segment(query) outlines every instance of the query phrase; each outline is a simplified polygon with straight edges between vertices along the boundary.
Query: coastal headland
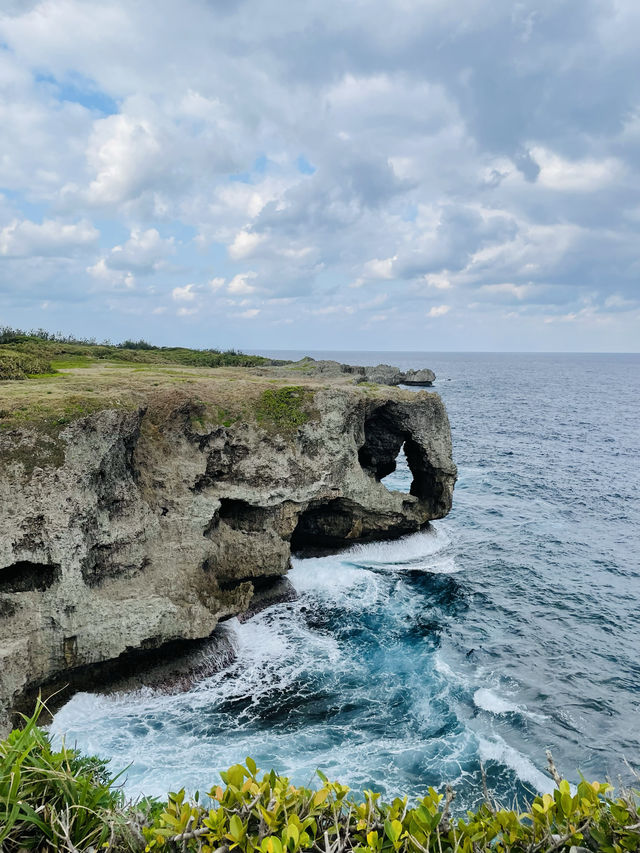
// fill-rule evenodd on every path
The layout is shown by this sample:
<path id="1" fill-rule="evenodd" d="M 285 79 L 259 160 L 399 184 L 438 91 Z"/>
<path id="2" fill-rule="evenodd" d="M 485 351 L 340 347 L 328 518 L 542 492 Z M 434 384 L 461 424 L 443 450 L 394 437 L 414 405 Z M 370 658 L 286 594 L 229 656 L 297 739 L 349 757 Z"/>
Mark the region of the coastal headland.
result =
<path id="1" fill-rule="evenodd" d="M 389 378 L 310 362 L 213 367 L 83 357 L 76 366 L 57 365 L 58 373 L 0 384 L 0 729 L 8 730 L 14 710 L 29 710 L 39 691 L 46 695 L 66 685 L 73 691 L 130 672 L 137 662 L 165 660 L 208 638 L 221 620 L 248 612 L 289 569 L 291 552 L 324 553 L 363 541 L 394 538 L 420 529 L 450 511 L 455 475 L 447 414 L 438 394 L 377 384 Z M 413 476 L 410 494 L 389 491 L 381 480 L 391 472 L 403 447 Z"/>

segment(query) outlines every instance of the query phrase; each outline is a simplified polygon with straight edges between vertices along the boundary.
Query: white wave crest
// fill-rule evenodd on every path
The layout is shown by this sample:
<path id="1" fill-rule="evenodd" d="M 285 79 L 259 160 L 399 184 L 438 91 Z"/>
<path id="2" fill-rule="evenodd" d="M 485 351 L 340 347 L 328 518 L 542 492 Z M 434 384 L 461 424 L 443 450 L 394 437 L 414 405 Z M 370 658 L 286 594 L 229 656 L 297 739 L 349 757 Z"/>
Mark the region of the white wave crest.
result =
<path id="1" fill-rule="evenodd" d="M 496 715 L 501 715 L 509 713 L 516 713 L 526 717 L 537 722 L 542 722 L 547 718 L 543 715 L 534 713 L 528 710 L 525 706 L 517 704 L 504 697 L 498 695 L 488 688 L 479 688 L 474 693 L 473 700 L 476 707 Z"/>
<path id="2" fill-rule="evenodd" d="M 479 754 L 482 761 L 495 761 L 508 767 L 513 770 L 522 782 L 532 785 L 538 793 L 551 793 L 555 787 L 553 781 L 542 773 L 527 757 L 506 743 L 503 739 L 496 735 L 494 740 L 489 740 L 482 737 L 478 737 Z"/>
<path id="3" fill-rule="evenodd" d="M 320 573 L 324 570 L 331 573 L 331 585 L 350 586 L 362 580 L 360 572 L 364 569 L 382 570 L 391 572 L 407 570 L 422 571 L 430 573 L 447 574 L 458 572 L 462 569 L 457 565 L 453 556 L 449 551 L 451 540 L 447 532 L 441 527 L 432 526 L 427 530 L 413 533 L 396 540 L 358 544 L 336 555 L 313 558 L 292 558 L 293 573 L 290 577 L 295 582 L 302 577 L 298 569 L 304 568 L 306 574 L 313 573 L 320 579 Z"/>

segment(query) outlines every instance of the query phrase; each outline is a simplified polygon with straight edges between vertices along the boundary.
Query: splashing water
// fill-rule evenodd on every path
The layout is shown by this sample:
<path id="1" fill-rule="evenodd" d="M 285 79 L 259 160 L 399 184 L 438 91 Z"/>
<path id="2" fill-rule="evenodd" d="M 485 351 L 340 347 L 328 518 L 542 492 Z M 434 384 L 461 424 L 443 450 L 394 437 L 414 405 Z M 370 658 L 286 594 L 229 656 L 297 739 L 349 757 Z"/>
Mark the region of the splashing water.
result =
<path id="1" fill-rule="evenodd" d="M 298 601 L 277 605 L 242 624 L 232 619 L 225 627 L 238 653 L 235 663 L 181 696 L 168 696 L 146 691 L 120 696 L 78 694 L 55 716 L 53 731 L 77 742 L 85 750 L 109 754 L 120 767 L 131 763 L 126 784 L 131 793 L 164 794 L 171 787 L 201 788 L 218 777 L 215 772 L 251 754 L 264 769 L 273 766 L 307 784 L 317 767 L 359 789 L 370 786 L 390 794 L 405 790 L 417 793 L 426 779 L 433 783 L 474 781 L 481 748 L 495 765 L 514 765 L 511 771 L 499 768 L 508 785 L 514 784 L 518 763 L 524 766 L 528 761 L 499 741 L 482 739 L 469 721 L 473 719 L 473 698 L 463 680 L 450 679 L 446 666 L 438 666 L 439 636 L 447 622 L 467 603 L 454 574 L 458 572 L 447 533 L 437 528 L 390 543 L 357 546 L 339 556 L 296 560 L 289 577 L 299 593 Z M 545 785 L 533 766 L 524 777 Z M 491 751 L 503 759 L 492 760 Z"/>
<path id="2" fill-rule="evenodd" d="M 640 652 L 640 571 L 631 544 L 640 534 L 640 486 L 637 475 L 639 405 L 638 360 L 558 358 L 551 377 L 548 359 L 503 357 L 413 357 L 411 361 L 385 355 L 401 367 L 434 366 L 450 414 L 460 475 L 452 514 L 426 531 L 397 541 L 357 546 L 336 556 L 295 560 L 289 576 L 299 595 L 296 601 L 276 605 L 244 623 L 232 619 L 222 627 L 237 651 L 235 663 L 180 696 L 143 691 L 115 696 L 77 694 L 55 717 L 51 729 L 87 751 L 109 756 L 118 770 L 127 765 L 127 792 L 163 795 L 170 789 L 206 790 L 221 770 L 251 754 L 263 769 L 273 767 L 307 785 L 317 768 L 357 789 L 372 788 L 387 796 L 453 783 L 461 806 L 471 806 L 480 799 L 480 762 L 484 762 L 490 787 L 504 800 L 551 788 L 544 769 L 544 748 L 550 745 L 561 769 L 575 780 L 578 769 L 599 778 L 624 770 L 623 758 L 639 763 Z M 397 471 L 384 480 L 387 487 L 408 492 L 411 476 L 401 455 Z M 583 389 L 601 381 L 597 401 Z M 543 385 L 545 404 L 532 406 Z"/>

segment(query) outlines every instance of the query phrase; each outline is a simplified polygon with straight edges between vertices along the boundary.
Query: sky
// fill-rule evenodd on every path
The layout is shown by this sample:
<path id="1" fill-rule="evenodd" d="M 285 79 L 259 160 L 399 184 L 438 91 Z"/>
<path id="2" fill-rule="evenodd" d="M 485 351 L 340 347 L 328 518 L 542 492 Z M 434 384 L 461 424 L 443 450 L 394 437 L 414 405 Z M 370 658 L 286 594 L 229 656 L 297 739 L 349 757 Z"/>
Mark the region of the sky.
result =
<path id="1" fill-rule="evenodd" d="M 640 2 L 634 0 L 230 0 L 3 0 L 0 4 L 0 325 L 39 327 L 115 341 L 141 337 L 159 344 L 206 347 L 401 350 L 636 351 L 640 350 Z"/>

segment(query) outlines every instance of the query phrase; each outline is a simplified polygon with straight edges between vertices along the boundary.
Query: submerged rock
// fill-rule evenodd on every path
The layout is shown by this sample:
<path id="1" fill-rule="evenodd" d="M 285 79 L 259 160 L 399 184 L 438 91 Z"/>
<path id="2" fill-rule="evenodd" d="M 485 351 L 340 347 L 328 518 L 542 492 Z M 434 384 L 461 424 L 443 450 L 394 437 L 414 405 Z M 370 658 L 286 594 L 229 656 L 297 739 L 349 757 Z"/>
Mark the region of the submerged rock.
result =
<path id="1" fill-rule="evenodd" d="M 66 424 L 57 435 L 50 430 L 38 437 L 27 424 L 0 434 L 0 728 L 7 728 L 11 709 L 26 709 L 41 688 L 46 693 L 67 682 L 77 689 L 95 684 L 96 678 L 121 676 L 141 653 L 171 659 L 179 642 L 207 640 L 223 619 L 258 609 L 265 579 L 276 580 L 289 570 L 291 550 L 336 549 L 355 542 L 394 537 L 415 531 L 450 511 L 455 475 L 446 409 L 437 394 L 323 381 L 277 390 L 272 381 L 233 376 L 199 383 L 194 391 L 148 389 L 119 408 L 109 407 Z M 388 491 L 380 479 L 395 469 L 395 458 L 403 445 L 414 478 L 410 494 Z M 244 419 L 233 418 L 218 402 L 231 389 L 245 409 Z M 284 584 L 274 596 L 291 596 Z M 251 395 L 262 394 L 250 411 Z"/>

